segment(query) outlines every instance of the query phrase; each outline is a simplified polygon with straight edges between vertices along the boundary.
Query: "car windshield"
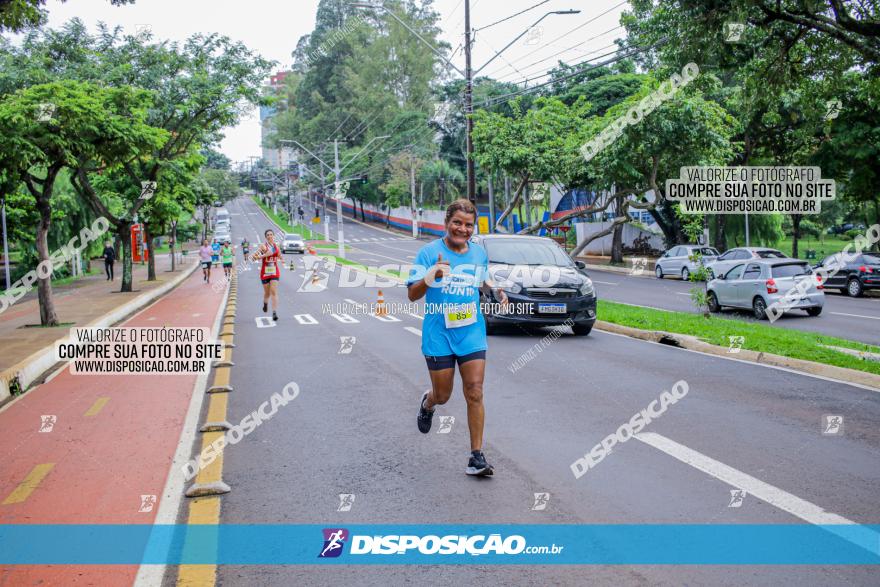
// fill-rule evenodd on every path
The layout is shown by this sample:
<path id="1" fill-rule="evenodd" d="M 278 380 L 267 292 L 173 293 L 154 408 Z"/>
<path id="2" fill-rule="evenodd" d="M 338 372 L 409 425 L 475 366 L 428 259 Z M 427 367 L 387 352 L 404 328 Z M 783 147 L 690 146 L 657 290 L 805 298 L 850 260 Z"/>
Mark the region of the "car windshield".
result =
<path id="1" fill-rule="evenodd" d="M 786 258 L 786 255 L 778 251 L 774 250 L 760 250 L 755 253 L 761 258 Z"/>
<path id="2" fill-rule="evenodd" d="M 554 243 L 543 242 L 530 239 L 495 239 L 485 243 L 490 263 L 514 265 L 551 265 L 567 267 L 572 267 L 573 263 L 569 256 L 565 254 L 559 246 Z"/>
<path id="3" fill-rule="evenodd" d="M 808 264 L 788 264 L 784 265 L 773 266 L 771 272 L 773 277 L 777 277 L 782 278 L 787 277 L 791 277 L 810 274 L 811 270 Z"/>

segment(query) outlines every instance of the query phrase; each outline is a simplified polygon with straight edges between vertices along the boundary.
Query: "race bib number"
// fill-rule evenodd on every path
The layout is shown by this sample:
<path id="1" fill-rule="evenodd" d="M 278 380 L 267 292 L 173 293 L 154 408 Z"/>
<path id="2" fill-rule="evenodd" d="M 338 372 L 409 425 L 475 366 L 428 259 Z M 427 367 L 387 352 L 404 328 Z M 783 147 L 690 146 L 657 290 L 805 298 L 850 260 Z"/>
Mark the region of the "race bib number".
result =
<path id="1" fill-rule="evenodd" d="M 477 319 L 476 314 L 476 309 L 474 305 L 460 305 L 444 312 L 445 324 L 446 328 L 458 328 L 470 325 L 475 323 Z"/>
<path id="2" fill-rule="evenodd" d="M 274 262 L 270 263 L 266 263 L 268 264 L 265 266 L 264 275 L 267 277 L 275 276 L 276 274 L 276 266 Z"/>

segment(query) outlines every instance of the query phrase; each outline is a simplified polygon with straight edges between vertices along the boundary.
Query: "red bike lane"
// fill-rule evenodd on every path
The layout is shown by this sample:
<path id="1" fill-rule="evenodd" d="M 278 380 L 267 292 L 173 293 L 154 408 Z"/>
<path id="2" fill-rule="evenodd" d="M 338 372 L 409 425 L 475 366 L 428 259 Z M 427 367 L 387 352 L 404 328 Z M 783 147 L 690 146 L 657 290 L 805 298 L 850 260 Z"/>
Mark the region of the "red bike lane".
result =
<path id="1" fill-rule="evenodd" d="M 0 411 L 0 446 L 4 447 L 0 472 L 0 524 L 153 524 L 157 513 L 198 375 L 194 373 L 169 375 L 139 374 L 92 375 L 71 373 L 68 367 L 51 379 Z M 225 295 L 203 282 L 200 270 L 155 303 L 118 326 L 137 327 L 213 327 Z M 0 585 L 132 585 L 139 566 L 0 565 Z"/>

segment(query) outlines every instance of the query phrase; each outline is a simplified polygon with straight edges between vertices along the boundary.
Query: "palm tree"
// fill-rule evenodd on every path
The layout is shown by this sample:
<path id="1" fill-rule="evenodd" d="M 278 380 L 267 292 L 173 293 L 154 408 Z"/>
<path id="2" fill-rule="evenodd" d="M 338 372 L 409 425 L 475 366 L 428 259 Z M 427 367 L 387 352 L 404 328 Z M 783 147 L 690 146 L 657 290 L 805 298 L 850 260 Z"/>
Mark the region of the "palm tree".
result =
<path id="1" fill-rule="evenodd" d="M 447 193 L 455 197 L 459 197 L 460 193 L 457 184 L 464 181 L 464 175 L 461 170 L 442 159 L 437 159 L 424 165 L 420 174 L 420 179 L 427 184 L 430 193 L 437 193 L 439 198 L 439 204 L 442 209 L 446 204 L 446 197 Z"/>

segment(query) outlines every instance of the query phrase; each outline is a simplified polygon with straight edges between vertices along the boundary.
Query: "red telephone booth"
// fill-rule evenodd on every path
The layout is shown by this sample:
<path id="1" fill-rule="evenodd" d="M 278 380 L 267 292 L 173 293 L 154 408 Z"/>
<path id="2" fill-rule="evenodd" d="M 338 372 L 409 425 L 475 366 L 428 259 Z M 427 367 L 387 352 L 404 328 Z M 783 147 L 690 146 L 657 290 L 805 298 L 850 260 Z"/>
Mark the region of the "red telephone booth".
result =
<path id="1" fill-rule="evenodd" d="M 134 262 L 142 263 L 148 260 L 149 252 L 144 240 L 143 224 L 133 224 L 131 228 L 131 242 L 132 258 Z"/>

